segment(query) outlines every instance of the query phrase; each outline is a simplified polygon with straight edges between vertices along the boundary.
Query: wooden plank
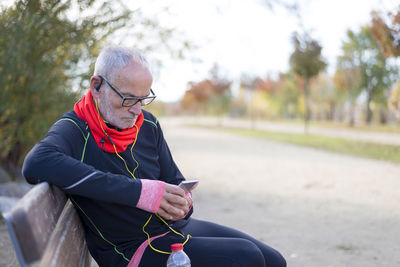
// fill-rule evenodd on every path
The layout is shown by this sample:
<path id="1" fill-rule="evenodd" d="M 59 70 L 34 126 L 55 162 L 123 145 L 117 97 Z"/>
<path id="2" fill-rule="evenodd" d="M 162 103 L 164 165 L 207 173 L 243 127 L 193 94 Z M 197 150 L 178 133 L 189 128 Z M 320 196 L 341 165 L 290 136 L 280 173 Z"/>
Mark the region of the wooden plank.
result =
<path id="1" fill-rule="evenodd" d="M 43 267 L 84 266 L 90 266 L 90 259 L 87 248 L 85 238 L 84 230 L 78 215 L 72 203 L 68 200 L 51 237 L 39 266 Z"/>
<path id="2" fill-rule="evenodd" d="M 66 197 L 64 193 L 55 186 L 50 186 L 46 183 L 41 183 L 32 188 L 13 208 L 13 209 L 4 216 L 8 226 L 11 238 L 13 242 L 21 266 L 25 266 L 41 259 L 51 235 L 66 202 Z"/>

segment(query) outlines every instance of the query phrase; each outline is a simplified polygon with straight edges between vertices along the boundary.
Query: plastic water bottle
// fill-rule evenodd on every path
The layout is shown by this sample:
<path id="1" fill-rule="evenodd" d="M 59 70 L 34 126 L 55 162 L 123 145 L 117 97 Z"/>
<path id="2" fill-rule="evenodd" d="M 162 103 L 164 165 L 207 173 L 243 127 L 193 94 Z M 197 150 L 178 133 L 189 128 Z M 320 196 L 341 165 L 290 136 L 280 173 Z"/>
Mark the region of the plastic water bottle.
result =
<path id="1" fill-rule="evenodd" d="M 172 252 L 169 257 L 167 261 L 167 267 L 191 267 L 191 263 L 189 258 L 185 252 L 183 250 L 183 244 L 179 243 L 177 243 L 171 245 L 171 250 Z"/>

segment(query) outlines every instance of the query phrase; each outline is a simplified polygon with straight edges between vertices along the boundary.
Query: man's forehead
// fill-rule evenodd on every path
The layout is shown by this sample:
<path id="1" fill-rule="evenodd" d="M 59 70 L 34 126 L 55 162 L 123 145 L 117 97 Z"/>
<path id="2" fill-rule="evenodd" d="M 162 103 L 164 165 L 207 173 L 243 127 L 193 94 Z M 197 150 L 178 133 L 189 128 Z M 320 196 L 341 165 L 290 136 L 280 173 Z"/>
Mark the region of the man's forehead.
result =
<path id="1" fill-rule="evenodd" d="M 152 82 L 153 77 L 149 69 L 145 66 L 141 65 L 137 63 L 132 63 L 116 72 L 114 76 L 115 77 L 115 81 L 126 82 L 144 81 L 148 81 Z"/>
<path id="2" fill-rule="evenodd" d="M 129 66 L 129 65 L 114 74 L 114 78 L 112 82 L 113 86 L 125 97 L 144 97 L 150 95 L 150 90 L 152 83 L 152 76 L 150 71 L 145 66 L 137 65 Z"/>

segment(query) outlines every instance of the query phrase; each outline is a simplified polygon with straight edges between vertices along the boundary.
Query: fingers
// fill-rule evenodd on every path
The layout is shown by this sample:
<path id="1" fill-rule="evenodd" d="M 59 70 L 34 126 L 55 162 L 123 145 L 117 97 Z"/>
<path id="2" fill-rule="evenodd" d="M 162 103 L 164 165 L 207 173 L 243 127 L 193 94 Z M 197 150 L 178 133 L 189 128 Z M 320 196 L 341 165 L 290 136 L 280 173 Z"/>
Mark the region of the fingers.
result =
<path id="1" fill-rule="evenodd" d="M 166 184 L 165 186 L 163 198 L 164 198 L 171 204 L 177 207 L 184 208 L 187 204 L 186 198 L 186 194 L 184 190 L 176 185 Z"/>
<path id="2" fill-rule="evenodd" d="M 191 205 L 191 199 L 186 195 L 184 190 L 178 186 L 169 184 L 165 184 L 165 186 L 162 200 L 160 204 L 159 210 L 156 212 L 165 219 L 172 220 L 181 218 L 188 212 Z"/>
<path id="3" fill-rule="evenodd" d="M 185 209 L 173 205 L 164 199 L 163 198 L 159 209 L 157 213 L 166 219 L 170 220 L 177 219 L 183 217 L 185 213 Z"/>
<path id="4" fill-rule="evenodd" d="M 172 216 L 165 211 L 161 208 L 159 208 L 159 210 L 157 212 L 158 216 L 159 215 L 163 218 L 169 220 L 173 220 Z"/>
<path id="5" fill-rule="evenodd" d="M 183 197 L 185 196 L 185 191 L 183 189 L 176 185 L 166 183 L 165 186 L 165 190 L 164 188 L 165 192 L 166 192 Z"/>
<path id="6" fill-rule="evenodd" d="M 188 204 L 189 209 L 190 207 L 193 203 L 193 201 L 191 197 L 186 194 L 185 193 L 185 197 L 184 197 Z"/>
<path id="7" fill-rule="evenodd" d="M 181 207 L 185 206 L 187 203 L 186 198 L 185 200 L 185 195 L 182 196 L 169 193 L 170 192 L 164 192 L 163 198 L 167 201 L 172 205 L 176 206 Z"/>

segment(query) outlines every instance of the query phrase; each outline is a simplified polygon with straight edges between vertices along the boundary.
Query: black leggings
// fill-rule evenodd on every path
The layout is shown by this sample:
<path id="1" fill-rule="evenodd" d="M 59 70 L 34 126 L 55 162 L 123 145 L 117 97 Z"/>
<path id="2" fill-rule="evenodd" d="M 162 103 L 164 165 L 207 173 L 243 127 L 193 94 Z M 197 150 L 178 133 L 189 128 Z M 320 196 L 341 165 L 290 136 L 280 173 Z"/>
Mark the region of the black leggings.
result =
<path id="1" fill-rule="evenodd" d="M 187 225 L 181 231 L 185 234 L 193 235 L 184 246 L 184 251 L 190 257 L 192 267 L 226 267 L 240 267 L 261 267 L 265 266 L 272 267 L 282 267 L 286 266 L 286 262 L 279 252 L 248 235 L 234 229 L 209 222 L 191 218 Z M 147 266 L 165 266 L 168 256 L 154 251 L 148 246 L 139 265 L 142 267 Z M 153 241 L 152 244 L 155 248 L 170 252 L 170 244 L 177 242 L 183 243 L 181 238 L 175 234 L 171 233 L 166 236 Z"/>

